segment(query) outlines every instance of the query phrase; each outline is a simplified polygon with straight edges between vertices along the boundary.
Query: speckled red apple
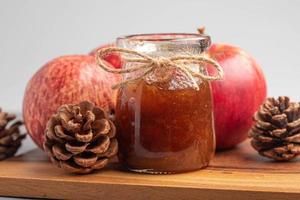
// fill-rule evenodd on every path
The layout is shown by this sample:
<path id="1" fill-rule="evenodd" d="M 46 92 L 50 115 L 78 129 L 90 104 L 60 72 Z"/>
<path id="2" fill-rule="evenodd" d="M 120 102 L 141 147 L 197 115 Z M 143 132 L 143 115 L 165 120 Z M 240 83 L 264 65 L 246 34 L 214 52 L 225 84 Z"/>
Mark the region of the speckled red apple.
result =
<path id="1" fill-rule="evenodd" d="M 228 149 L 233 147 L 245 140 L 247 138 L 247 134 L 252 124 L 252 116 L 259 106 L 264 100 L 266 96 L 266 82 L 261 68 L 252 56 L 244 51 L 240 48 L 225 44 L 213 44 L 207 53 L 213 58 L 217 60 L 223 68 L 224 72 L 224 79 L 220 81 L 213 81 L 212 85 L 214 104 L 214 108 L 217 149 Z M 117 68 L 120 68 L 122 64 L 120 56 L 116 54 L 105 59 Z M 92 51 L 90 55 L 95 55 L 98 49 L 106 47 L 113 46 L 114 44 L 107 44 L 99 47 Z M 198 31 L 204 34 L 204 27 Z"/>
<path id="2" fill-rule="evenodd" d="M 94 56 L 85 55 L 75 55 L 73 56 L 65 56 L 54 59 L 46 64 L 32 77 L 27 86 L 23 102 L 23 118 L 28 132 L 39 147 L 42 148 L 42 143 L 44 139 L 44 132 L 46 124 L 50 116 L 55 113 L 60 105 L 70 103 L 78 103 L 81 101 L 86 100 L 90 101 L 108 111 L 114 108 L 115 104 L 114 99 L 115 92 L 110 87 L 119 81 L 119 77 L 104 71 L 96 65 Z"/>
<path id="3" fill-rule="evenodd" d="M 217 149 L 227 149 L 235 146 L 243 141 L 247 138 L 247 134 L 252 124 L 252 117 L 264 100 L 266 96 L 266 83 L 263 72 L 258 64 L 253 57 L 241 49 L 230 45 L 222 44 L 213 44 L 207 53 L 213 58 L 219 62 L 224 71 L 224 76 L 223 80 L 212 82 L 212 86 L 214 102 L 214 110 L 216 135 Z"/>
<path id="4" fill-rule="evenodd" d="M 110 63 L 110 64 L 116 68 L 120 68 L 122 67 L 122 63 L 121 56 L 119 54 L 115 53 L 112 53 L 103 58 L 105 59 L 103 60 L 105 60 Z M 92 50 L 89 54 L 89 55 L 94 56 L 96 55 L 97 51 L 103 48 L 110 47 L 115 47 L 117 46 L 113 43 L 109 43 L 111 44 L 106 44 L 96 48 Z"/>

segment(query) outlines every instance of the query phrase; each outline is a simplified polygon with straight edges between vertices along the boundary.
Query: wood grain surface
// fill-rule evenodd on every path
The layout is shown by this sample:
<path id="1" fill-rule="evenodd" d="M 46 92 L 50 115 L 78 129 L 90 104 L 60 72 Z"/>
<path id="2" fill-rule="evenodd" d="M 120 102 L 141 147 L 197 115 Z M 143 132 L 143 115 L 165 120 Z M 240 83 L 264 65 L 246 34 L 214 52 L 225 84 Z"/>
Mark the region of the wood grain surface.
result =
<path id="1" fill-rule="evenodd" d="M 68 174 L 50 164 L 42 151 L 37 149 L 15 158 L 0 162 L 0 196 L 6 196 L 48 198 L 79 199 L 104 199 L 108 200 L 113 199 L 140 200 L 157 199 L 205 199 L 212 200 L 219 199 L 226 200 L 251 199 L 255 200 L 266 199 L 270 200 L 285 199 L 300 199 L 300 164 L 299 159 L 289 163 L 273 162 L 262 158 L 249 146 L 249 142 L 247 141 L 231 151 L 218 152 L 210 166 L 206 169 L 188 173 L 169 175 L 152 175 L 138 174 L 125 171 L 116 163 L 111 163 L 108 168 L 99 172 L 87 175 L 74 175 Z"/>

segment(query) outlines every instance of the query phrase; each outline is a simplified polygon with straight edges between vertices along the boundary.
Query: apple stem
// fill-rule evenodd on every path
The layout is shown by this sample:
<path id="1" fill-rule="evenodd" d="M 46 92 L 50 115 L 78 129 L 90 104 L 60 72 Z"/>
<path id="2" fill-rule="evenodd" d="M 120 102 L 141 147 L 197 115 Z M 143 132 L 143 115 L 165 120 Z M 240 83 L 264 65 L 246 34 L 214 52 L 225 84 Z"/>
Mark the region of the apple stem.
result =
<path id="1" fill-rule="evenodd" d="M 199 26 L 201 27 L 197 28 L 198 33 L 201 34 L 205 34 L 205 26 Z"/>

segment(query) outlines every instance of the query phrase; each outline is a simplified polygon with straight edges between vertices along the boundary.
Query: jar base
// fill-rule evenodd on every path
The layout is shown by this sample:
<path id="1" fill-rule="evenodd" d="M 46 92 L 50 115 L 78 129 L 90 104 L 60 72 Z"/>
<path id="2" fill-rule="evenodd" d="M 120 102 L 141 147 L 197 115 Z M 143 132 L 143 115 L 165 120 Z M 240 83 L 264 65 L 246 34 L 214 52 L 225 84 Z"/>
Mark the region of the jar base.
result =
<path id="1" fill-rule="evenodd" d="M 163 175 L 174 174 L 177 172 L 167 172 L 159 171 L 155 171 L 152 169 L 135 169 L 127 168 L 129 171 L 137 173 L 149 174 L 158 175 Z"/>
<path id="2" fill-rule="evenodd" d="M 136 169 L 128 167 L 125 167 L 125 169 L 127 169 L 129 171 L 142 174 L 146 174 L 159 175 L 164 175 L 177 174 L 191 172 L 197 171 L 205 168 L 209 166 L 203 166 L 203 167 L 195 169 L 186 170 L 178 171 L 159 171 L 152 169 Z"/>

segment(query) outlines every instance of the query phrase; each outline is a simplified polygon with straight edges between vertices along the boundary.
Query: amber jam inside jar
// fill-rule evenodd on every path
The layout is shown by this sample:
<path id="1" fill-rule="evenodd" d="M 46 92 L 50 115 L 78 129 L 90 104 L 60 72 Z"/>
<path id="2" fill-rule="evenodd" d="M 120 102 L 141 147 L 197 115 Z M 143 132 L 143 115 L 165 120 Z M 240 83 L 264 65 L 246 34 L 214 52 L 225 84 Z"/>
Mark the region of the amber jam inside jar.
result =
<path id="1" fill-rule="evenodd" d="M 199 90 L 194 89 L 191 85 L 190 80 L 179 70 L 175 68 L 161 68 L 150 74 L 142 79 L 131 82 L 121 87 L 118 92 L 116 111 L 116 119 L 118 131 L 119 151 L 119 159 L 122 164 L 131 171 L 147 173 L 177 173 L 196 170 L 206 167 L 214 154 L 215 148 L 214 123 L 213 120 L 211 87 L 208 81 L 197 79 Z M 207 35 L 189 34 L 149 34 L 147 35 L 136 35 L 119 38 L 117 41 L 118 46 L 135 50 L 153 57 L 170 57 L 176 55 L 196 55 L 202 53 L 210 44 L 210 39 Z M 133 74 L 124 76 L 125 79 L 134 78 L 137 74 Z M 134 66 L 125 63 L 124 68 L 129 68 Z M 192 66 L 190 68 L 199 69 L 199 66 Z M 202 69 L 204 73 L 206 69 Z"/>

